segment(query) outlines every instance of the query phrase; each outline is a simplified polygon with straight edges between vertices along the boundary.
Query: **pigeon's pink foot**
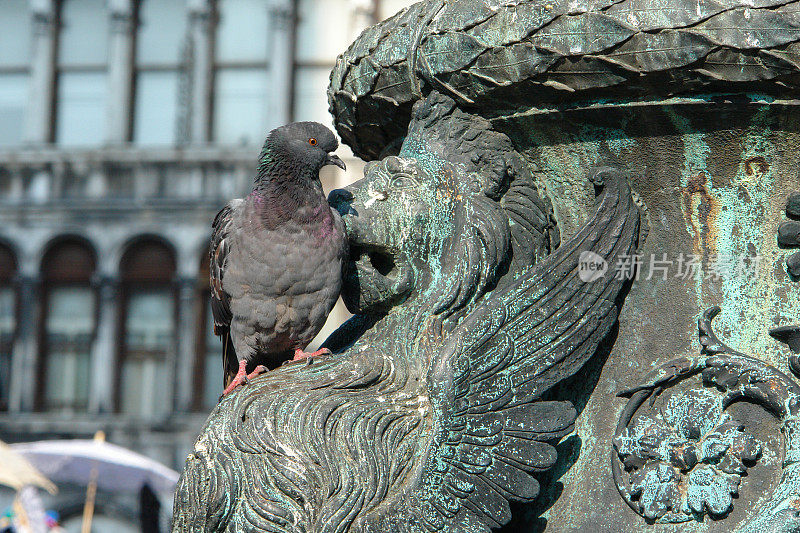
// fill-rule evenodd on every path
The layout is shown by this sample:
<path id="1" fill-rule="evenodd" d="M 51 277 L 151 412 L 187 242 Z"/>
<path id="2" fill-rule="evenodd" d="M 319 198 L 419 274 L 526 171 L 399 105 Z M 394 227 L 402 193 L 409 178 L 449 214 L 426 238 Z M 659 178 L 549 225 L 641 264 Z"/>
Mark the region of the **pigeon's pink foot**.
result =
<path id="1" fill-rule="evenodd" d="M 249 380 L 262 373 L 267 372 L 268 369 L 264 365 L 259 365 L 249 374 L 246 373 L 246 361 L 239 361 L 239 368 L 236 375 L 229 385 L 225 389 L 222 394 L 222 397 L 224 397 L 240 385 L 248 384 Z"/>
<path id="2" fill-rule="evenodd" d="M 305 352 L 300 349 L 295 349 L 293 360 L 296 361 L 304 359 L 311 357 L 314 357 L 322 355 L 330 355 L 331 351 L 326 348 L 321 348 L 314 352 L 308 353 L 310 352 Z"/>

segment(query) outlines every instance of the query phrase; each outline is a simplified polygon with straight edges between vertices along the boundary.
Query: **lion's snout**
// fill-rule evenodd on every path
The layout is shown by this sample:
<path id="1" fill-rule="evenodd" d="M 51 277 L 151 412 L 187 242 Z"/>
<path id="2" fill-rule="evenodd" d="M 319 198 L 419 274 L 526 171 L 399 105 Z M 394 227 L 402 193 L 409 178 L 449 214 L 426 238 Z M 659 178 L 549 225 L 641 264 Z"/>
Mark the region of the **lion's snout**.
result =
<path id="1" fill-rule="evenodd" d="M 354 198 L 353 194 L 348 189 L 334 189 L 329 194 L 327 199 L 332 208 L 338 211 L 342 217 L 349 214 L 354 215 L 358 215 L 352 205 Z"/>

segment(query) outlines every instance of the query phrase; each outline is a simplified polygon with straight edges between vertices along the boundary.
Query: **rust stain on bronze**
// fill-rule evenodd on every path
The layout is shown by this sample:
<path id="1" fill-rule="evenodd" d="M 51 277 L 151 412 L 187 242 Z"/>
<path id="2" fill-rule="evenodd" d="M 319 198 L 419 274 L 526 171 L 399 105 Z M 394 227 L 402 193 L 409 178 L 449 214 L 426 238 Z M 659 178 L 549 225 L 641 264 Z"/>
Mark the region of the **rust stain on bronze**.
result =
<path id="1" fill-rule="evenodd" d="M 436 193 L 438 198 L 451 198 L 461 202 L 462 197 L 459 193 L 455 177 L 450 169 L 446 168 L 440 173 Z"/>
<path id="2" fill-rule="evenodd" d="M 769 170 L 769 165 L 766 161 L 764 157 L 760 156 L 756 156 L 750 158 L 745 161 L 744 165 L 745 173 L 749 176 L 759 176 L 765 173 Z"/>
<path id="3" fill-rule="evenodd" d="M 689 177 L 688 182 L 682 191 L 684 212 L 688 215 L 688 222 L 691 226 L 695 254 L 710 259 L 716 252 L 716 243 L 718 234 L 717 221 L 720 209 L 719 203 L 709 192 L 707 186 L 707 176 L 705 172 L 701 172 L 695 176 Z"/>

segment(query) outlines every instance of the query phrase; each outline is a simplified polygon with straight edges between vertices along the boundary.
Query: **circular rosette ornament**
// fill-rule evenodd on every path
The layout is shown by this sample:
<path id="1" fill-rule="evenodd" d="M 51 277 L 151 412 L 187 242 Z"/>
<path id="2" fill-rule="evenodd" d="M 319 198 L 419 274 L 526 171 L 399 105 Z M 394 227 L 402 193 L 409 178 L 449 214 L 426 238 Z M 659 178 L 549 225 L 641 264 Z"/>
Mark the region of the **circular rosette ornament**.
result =
<path id="1" fill-rule="evenodd" d="M 716 517 L 726 515 L 733 508 L 733 496 L 737 494 L 741 477 L 761 454 L 761 446 L 754 438 L 743 431 L 744 427 L 733 419 L 724 410 L 719 393 L 704 389 L 691 389 L 681 394 L 672 395 L 667 401 L 665 408 L 654 413 L 638 417 L 614 438 L 614 447 L 628 474 L 630 499 L 638 503 L 641 513 L 647 518 L 664 522 L 682 522 L 707 512 Z"/>
<path id="2" fill-rule="evenodd" d="M 759 496 L 758 503 L 745 513 L 746 518 L 729 530 L 744 533 L 800 531 L 800 387 L 788 376 L 762 361 L 735 351 L 719 340 L 712 330 L 711 321 L 720 312 L 718 307 L 705 312 L 699 323 L 699 334 L 702 351 L 698 357 L 674 359 L 657 368 L 646 377 L 644 384 L 619 394 L 631 397 L 620 416 L 613 441 L 612 466 L 615 484 L 626 503 L 636 512 L 650 521 L 661 523 L 676 523 L 702 519 L 707 515 L 714 519 L 723 519 L 732 511 L 743 475 L 747 475 L 747 469 L 757 464 L 764 450 L 780 462 L 780 477 L 771 493 Z M 759 405 L 778 420 L 783 439 L 783 450 L 773 449 L 752 436 L 744 425 L 732 417 L 728 409 L 735 402 L 746 402 Z"/>

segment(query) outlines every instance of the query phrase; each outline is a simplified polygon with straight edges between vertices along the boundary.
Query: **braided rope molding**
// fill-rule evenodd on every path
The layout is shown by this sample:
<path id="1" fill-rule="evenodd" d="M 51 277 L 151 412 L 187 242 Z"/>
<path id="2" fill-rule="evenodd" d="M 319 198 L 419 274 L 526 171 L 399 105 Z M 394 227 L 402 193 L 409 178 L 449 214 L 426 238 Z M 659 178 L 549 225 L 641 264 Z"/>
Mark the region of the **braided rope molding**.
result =
<path id="1" fill-rule="evenodd" d="M 461 107 L 489 116 L 600 98 L 625 99 L 716 93 L 760 93 L 779 97 L 800 89 L 800 0 L 615 0 L 429 0 L 414 5 L 366 30 L 336 61 L 328 91 L 330 109 L 339 134 L 358 156 L 371 161 L 405 134 L 413 103 L 434 89 L 454 98 Z"/>

